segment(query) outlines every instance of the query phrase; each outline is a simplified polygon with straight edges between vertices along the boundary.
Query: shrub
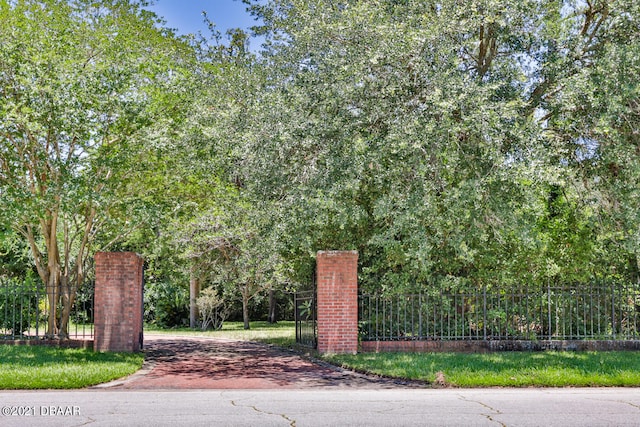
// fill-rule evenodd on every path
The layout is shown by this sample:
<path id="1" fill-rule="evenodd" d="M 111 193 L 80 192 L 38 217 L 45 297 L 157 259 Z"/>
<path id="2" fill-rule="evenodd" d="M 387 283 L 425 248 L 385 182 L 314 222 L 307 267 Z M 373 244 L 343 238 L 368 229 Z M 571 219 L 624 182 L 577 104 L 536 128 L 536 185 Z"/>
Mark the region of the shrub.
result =
<path id="1" fill-rule="evenodd" d="M 212 288 L 208 288 L 201 291 L 200 295 L 196 301 L 199 310 L 202 323 L 201 326 L 204 331 L 210 327 L 213 329 L 221 329 L 224 321 L 228 318 L 230 311 L 223 298 L 218 293 L 216 289 Z"/>
<path id="2" fill-rule="evenodd" d="M 157 282 L 159 283 L 147 283 L 145 287 L 145 293 L 144 297 L 145 305 L 144 315 L 146 323 L 150 323 L 162 328 L 188 326 L 189 324 L 189 291 L 183 286 L 173 283 Z"/>

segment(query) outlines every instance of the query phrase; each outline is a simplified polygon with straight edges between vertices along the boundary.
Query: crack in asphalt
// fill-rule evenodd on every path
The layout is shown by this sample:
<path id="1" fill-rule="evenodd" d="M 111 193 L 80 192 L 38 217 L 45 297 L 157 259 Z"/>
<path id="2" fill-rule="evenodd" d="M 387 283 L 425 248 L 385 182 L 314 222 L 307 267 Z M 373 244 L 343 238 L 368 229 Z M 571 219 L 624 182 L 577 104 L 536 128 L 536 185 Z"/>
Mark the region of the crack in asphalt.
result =
<path id="1" fill-rule="evenodd" d="M 618 403 L 625 404 L 632 407 L 640 410 L 640 405 L 632 403 L 632 402 L 624 400 L 617 399 L 613 400 L 605 399 L 591 399 L 595 401 L 599 401 L 608 402 L 613 401 Z"/>
<path id="2" fill-rule="evenodd" d="M 80 424 L 77 424 L 74 426 L 79 427 L 80 427 L 88 425 L 96 422 L 96 420 L 92 418 L 88 417 L 86 421 Z"/>
<path id="3" fill-rule="evenodd" d="M 615 400 L 619 403 L 622 403 L 630 406 L 640 410 L 640 405 L 635 404 L 628 401 L 622 400 Z"/>
<path id="4" fill-rule="evenodd" d="M 465 402 L 474 403 L 479 405 L 495 413 L 493 414 L 479 414 L 485 417 L 490 421 L 498 424 L 503 427 L 508 427 L 504 423 L 497 420 L 492 417 L 495 415 L 499 415 L 504 414 L 499 410 L 494 408 L 480 401 L 474 400 L 468 398 L 463 395 L 459 394 L 459 398 Z"/>
<path id="5" fill-rule="evenodd" d="M 287 421 L 290 427 L 296 427 L 296 420 L 290 418 L 285 414 L 280 414 L 267 411 L 260 409 L 254 405 L 244 405 L 236 403 L 236 401 L 232 400 L 229 402 L 235 407 L 250 408 L 256 412 L 262 414 L 280 417 Z"/>
<path id="6" fill-rule="evenodd" d="M 640 410 L 640 405 L 637 405 L 630 402 L 624 401 L 622 401 L 622 402 L 627 404 Z"/>

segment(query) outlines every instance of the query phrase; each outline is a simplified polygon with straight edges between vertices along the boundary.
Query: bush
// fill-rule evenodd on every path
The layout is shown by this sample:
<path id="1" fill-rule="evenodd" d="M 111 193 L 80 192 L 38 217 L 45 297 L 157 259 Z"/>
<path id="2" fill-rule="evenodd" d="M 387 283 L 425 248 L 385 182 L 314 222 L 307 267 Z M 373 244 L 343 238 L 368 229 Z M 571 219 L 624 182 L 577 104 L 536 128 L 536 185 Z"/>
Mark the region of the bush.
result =
<path id="1" fill-rule="evenodd" d="M 144 321 L 162 328 L 189 326 L 189 291 L 183 286 L 173 283 L 160 283 L 147 283 L 145 287 L 144 300 Z"/>
<path id="2" fill-rule="evenodd" d="M 229 315 L 230 311 L 222 297 L 220 297 L 216 289 L 212 288 L 207 288 L 202 291 L 196 302 L 199 310 L 202 323 L 201 326 L 204 331 L 210 327 L 217 330 L 222 328 L 223 323 Z"/>

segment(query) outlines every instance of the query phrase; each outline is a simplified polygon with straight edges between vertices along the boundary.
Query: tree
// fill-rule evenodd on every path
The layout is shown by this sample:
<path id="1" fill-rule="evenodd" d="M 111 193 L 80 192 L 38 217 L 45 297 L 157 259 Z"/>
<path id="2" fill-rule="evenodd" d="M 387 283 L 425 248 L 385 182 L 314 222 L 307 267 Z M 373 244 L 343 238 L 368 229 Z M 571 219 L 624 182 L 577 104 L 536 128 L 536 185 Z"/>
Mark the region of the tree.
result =
<path id="1" fill-rule="evenodd" d="M 84 282 L 86 261 L 97 235 L 107 222 L 122 218 L 120 231 L 111 237 L 115 240 L 132 227 L 132 199 L 125 196 L 135 187 L 126 170 L 145 139 L 153 141 L 148 130 L 170 122 L 176 101 L 175 88 L 180 86 L 180 68 L 188 56 L 186 46 L 161 26 L 161 22 L 152 13 L 142 10 L 143 1 L 112 1 L 2 0 L 0 4 L 0 115 L 0 191 L 3 201 L 0 213 L 28 243 L 40 279 L 46 284 L 49 303 L 48 335 L 68 336 L 69 313 L 78 288 Z"/>
<path id="2" fill-rule="evenodd" d="M 594 219 L 592 229 L 598 240 L 597 257 L 608 264 L 610 276 L 630 282 L 640 283 L 640 247 L 638 243 L 640 214 L 640 189 L 637 184 L 640 180 L 640 147 L 638 140 L 640 117 L 639 101 L 640 97 L 640 53 L 637 27 L 640 23 L 640 7 L 633 1 L 588 1 L 577 6 L 575 10 L 567 15 L 567 29 L 560 39 L 558 47 L 565 54 L 561 63 L 564 73 L 557 79 L 548 78 L 551 87 L 541 108 L 545 110 L 548 130 L 555 138 L 576 177 L 572 184 L 584 209 L 590 211 Z"/>
<path id="3" fill-rule="evenodd" d="M 261 216 L 256 209 L 240 200 L 229 199 L 224 206 L 217 206 L 215 210 L 204 213 L 197 219 L 188 223 L 183 234 L 183 241 L 189 257 L 195 260 L 199 270 L 198 275 L 224 290 L 222 297 L 239 295 L 242 305 L 244 328 L 250 329 L 249 304 L 252 299 L 274 288 L 281 276 L 282 262 L 278 253 L 274 251 L 265 228 L 260 223 Z"/>
<path id="4" fill-rule="evenodd" d="M 318 248 L 359 249 L 364 287 L 398 290 L 444 278 L 456 284 L 471 286 L 543 282 L 557 266 L 553 275 L 568 281 L 607 271 L 626 257 L 623 252 L 637 253 L 637 188 L 624 183 L 636 182 L 637 50 L 630 41 L 637 37 L 638 6 L 629 1 L 546 2 L 501 0 L 460 2 L 361 0 L 328 1 L 276 0 L 268 2 L 246 1 L 266 25 L 256 30 L 268 37 L 262 58 L 266 74 L 261 95 L 253 97 L 240 164 L 247 190 L 272 206 L 273 229 L 278 231 L 283 255 L 304 264 Z M 625 179 L 609 180 L 627 159 L 633 158 L 633 166 L 624 168 Z M 617 236 L 627 249 L 611 252 L 611 236 Z M 617 76 L 605 82 L 610 72 Z"/>
<path id="5" fill-rule="evenodd" d="M 522 102 L 509 85 L 520 77 L 519 71 L 502 64 L 488 34 L 498 35 L 490 11 L 484 19 L 479 3 L 463 9 L 445 1 L 440 9 L 425 2 L 298 2 L 276 1 L 255 8 L 263 15 L 274 42 L 264 58 L 271 73 L 265 93 L 261 97 L 250 151 L 260 152 L 260 156 L 245 155 L 250 184 L 280 207 L 280 217 L 288 226 L 289 250 L 301 258 L 325 248 L 359 249 L 363 266 L 363 285 L 388 289 L 411 286 L 411 282 L 437 276 L 476 276 L 504 250 L 502 243 L 515 227 L 510 208 L 524 195 L 507 161 L 514 142 L 536 134 L 528 119 L 518 115 Z M 504 20 L 515 26 L 522 8 L 513 3 L 514 11 Z M 278 35 L 284 35 L 285 42 L 278 42 Z M 310 236 L 305 242 L 295 236 Z"/>
<path id="6" fill-rule="evenodd" d="M 191 308 L 191 325 L 195 326 L 197 303 L 200 288 L 211 282 L 226 289 L 226 298 L 239 296 L 242 302 L 245 327 L 249 328 L 249 302 L 277 283 L 272 273 L 278 257 L 263 241 L 271 239 L 263 224 L 266 207 L 245 191 L 241 162 L 245 152 L 244 135 L 247 130 L 248 115 L 255 96 L 261 96 L 258 89 L 262 74 L 248 48 L 248 36 L 240 30 L 230 30 L 226 43 L 213 27 L 213 44 L 202 42 L 198 46 L 199 62 L 194 77 L 194 96 L 185 113 L 186 118 L 179 135 L 167 150 L 172 166 L 172 178 L 163 188 L 164 195 L 170 194 L 174 198 L 171 225 L 165 229 L 175 230 L 176 252 L 183 254 L 188 261 Z"/>

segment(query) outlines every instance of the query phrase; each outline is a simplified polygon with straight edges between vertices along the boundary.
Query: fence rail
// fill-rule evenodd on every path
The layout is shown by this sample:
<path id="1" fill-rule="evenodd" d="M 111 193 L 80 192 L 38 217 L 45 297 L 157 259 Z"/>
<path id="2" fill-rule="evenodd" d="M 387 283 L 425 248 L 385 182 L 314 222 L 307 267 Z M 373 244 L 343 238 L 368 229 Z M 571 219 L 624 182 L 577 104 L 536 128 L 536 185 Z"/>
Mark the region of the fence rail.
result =
<path id="1" fill-rule="evenodd" d="M 531 340 L 548 339 L 552 340 L 595 339 L 640 339 L 640 285 L 612 285 L 594 284 L 586 286 L 546 286 L 540 289 L 530 289 L 510 292 L 484 289 L 473 291 L 437 291 L 388 297 L 376 295 L 361 294 L 359 298 L 359 322 L 360 336 L 363 341 L 426 340 Z"/>
<path id="2" fill-rule="evenodd" d="M 47 327 L 49 312 L 49 301 L 47 297 L 47 288 L 43 285 L 34 280 L 26 280 L 4 279 L 0 278 L 0 340 L 21 340 L 46 338 L 48 334 Z M 75 300 L 71 310 L 68 332 L 69 338 L 83 340 L 93 339 L 93 283 L 88 283 L 77 292 Z"/>

